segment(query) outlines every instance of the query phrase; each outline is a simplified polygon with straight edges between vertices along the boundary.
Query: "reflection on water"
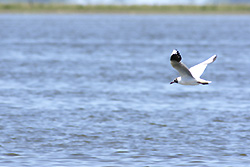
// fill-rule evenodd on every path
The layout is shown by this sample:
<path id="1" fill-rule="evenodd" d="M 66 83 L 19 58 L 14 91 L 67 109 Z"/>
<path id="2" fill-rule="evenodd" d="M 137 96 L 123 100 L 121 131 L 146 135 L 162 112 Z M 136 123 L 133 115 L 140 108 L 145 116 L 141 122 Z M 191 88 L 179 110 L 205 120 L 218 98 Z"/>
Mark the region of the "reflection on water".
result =
<path id="1" fill-rule="evenodd" d="M 250 17 L 239 15 L 235 16 L 212 15 L 205 16 L 187 15 L 64 15 L 0 15 L 0 69 L 0 125 L 1 135 L 0 142 L 1 156 L 0 161 L 2 166 L 219 166 L 245 166 L 250 163 L 248 156 L 250 155 L 249 142 L 249 104 L 250 92 L 248 75 L 250 46 L 249 38 L 250 30 Z M 185 62 L 189 67 L 206 59 L 214 54 L 218 54 L 218 59 L 206 69 L 203 78 L 214 81 L 210 86 L 183 86 L 169 83 L 178 75 L 169 62 L 169 56 L 174 48 L 179 49 Z"/>

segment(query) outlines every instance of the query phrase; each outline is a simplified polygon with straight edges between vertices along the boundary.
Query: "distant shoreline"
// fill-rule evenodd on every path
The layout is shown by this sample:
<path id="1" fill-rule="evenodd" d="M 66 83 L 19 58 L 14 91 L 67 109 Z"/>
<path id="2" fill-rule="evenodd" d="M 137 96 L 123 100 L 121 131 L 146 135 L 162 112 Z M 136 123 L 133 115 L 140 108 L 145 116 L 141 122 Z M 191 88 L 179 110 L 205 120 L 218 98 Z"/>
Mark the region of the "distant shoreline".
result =
<path id="1" fill-rule="evenodd" d="M 0 4 L 0 14 L 7 13 L 65 13 L 83 13 L 89 14 L 93 13 L 116 14 L 250 14 L 250 5 L 204 5 L 200 6 L 194 5 L 165 5 L 161 6 L 155 5 L 115 5 L 75 5 L 53 4 Z"/>

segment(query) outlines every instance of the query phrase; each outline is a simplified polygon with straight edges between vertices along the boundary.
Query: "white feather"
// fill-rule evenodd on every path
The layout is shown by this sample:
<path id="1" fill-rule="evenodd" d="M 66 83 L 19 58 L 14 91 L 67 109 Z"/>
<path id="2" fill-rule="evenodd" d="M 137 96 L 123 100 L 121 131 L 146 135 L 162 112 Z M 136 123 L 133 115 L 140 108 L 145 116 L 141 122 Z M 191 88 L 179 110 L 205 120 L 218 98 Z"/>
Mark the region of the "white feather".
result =
<path id="1" fill-rule="evenodd" d="M 206 60 L 190 68 L 189 70 L 194 78 L 200 78 L 200 77 L 203 73 L 207 66 L 209 64 L 215 61 L 217 57 L 215 54 L 214 56 L 213 56 Z"/>

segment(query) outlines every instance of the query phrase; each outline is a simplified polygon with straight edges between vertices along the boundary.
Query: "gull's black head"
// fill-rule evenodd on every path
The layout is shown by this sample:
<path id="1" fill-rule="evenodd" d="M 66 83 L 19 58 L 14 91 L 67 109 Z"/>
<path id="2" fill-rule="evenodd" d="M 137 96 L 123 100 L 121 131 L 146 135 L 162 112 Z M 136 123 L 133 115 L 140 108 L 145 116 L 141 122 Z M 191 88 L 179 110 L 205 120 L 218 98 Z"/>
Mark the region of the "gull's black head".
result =
<path id="1" fill-rule="evenodd" d="M 178 83 L 178 79 L 177 78 L 175 79 L 171 82 L 170 83 L 170 84 L 177 83 Z"/>
<path id="2" fill-rule="evenodd" d="M 182 59 L 180 54 L 178 50 L 174 49 L 176 50 L 173 50 L 173 51 L 170 58 L 171 61 L 175 61 L 180 62 L 181 60 Z"/>

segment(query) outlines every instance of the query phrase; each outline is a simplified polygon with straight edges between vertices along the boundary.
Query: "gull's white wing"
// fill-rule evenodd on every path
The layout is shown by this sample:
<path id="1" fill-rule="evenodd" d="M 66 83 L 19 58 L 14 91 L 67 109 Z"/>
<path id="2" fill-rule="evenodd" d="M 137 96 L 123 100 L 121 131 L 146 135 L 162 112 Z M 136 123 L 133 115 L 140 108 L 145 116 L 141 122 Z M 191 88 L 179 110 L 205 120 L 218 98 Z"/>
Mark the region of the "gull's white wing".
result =
<path id="1" fill-rule="evenodd" d="M 173 61 L 171 61 L 171 64 L 173 67 L 174 68 L 177 70 L 182 78 L 189 77 L 189 78 L 193 78 L 192 74 L 191 73 L 187 67 L 186 66 L 186 65 L 181 62 Z"/>
<path id="2" fill-rule="evenodd" d="M 209 64 L 215 61 L 217 57 L 216 55 L 215 55 L 211 57 L 205 61 L 190 68 L 189 70 L 194 78 L 200 78 L 200 77 L 203 73 L 207 66 Z"/>

